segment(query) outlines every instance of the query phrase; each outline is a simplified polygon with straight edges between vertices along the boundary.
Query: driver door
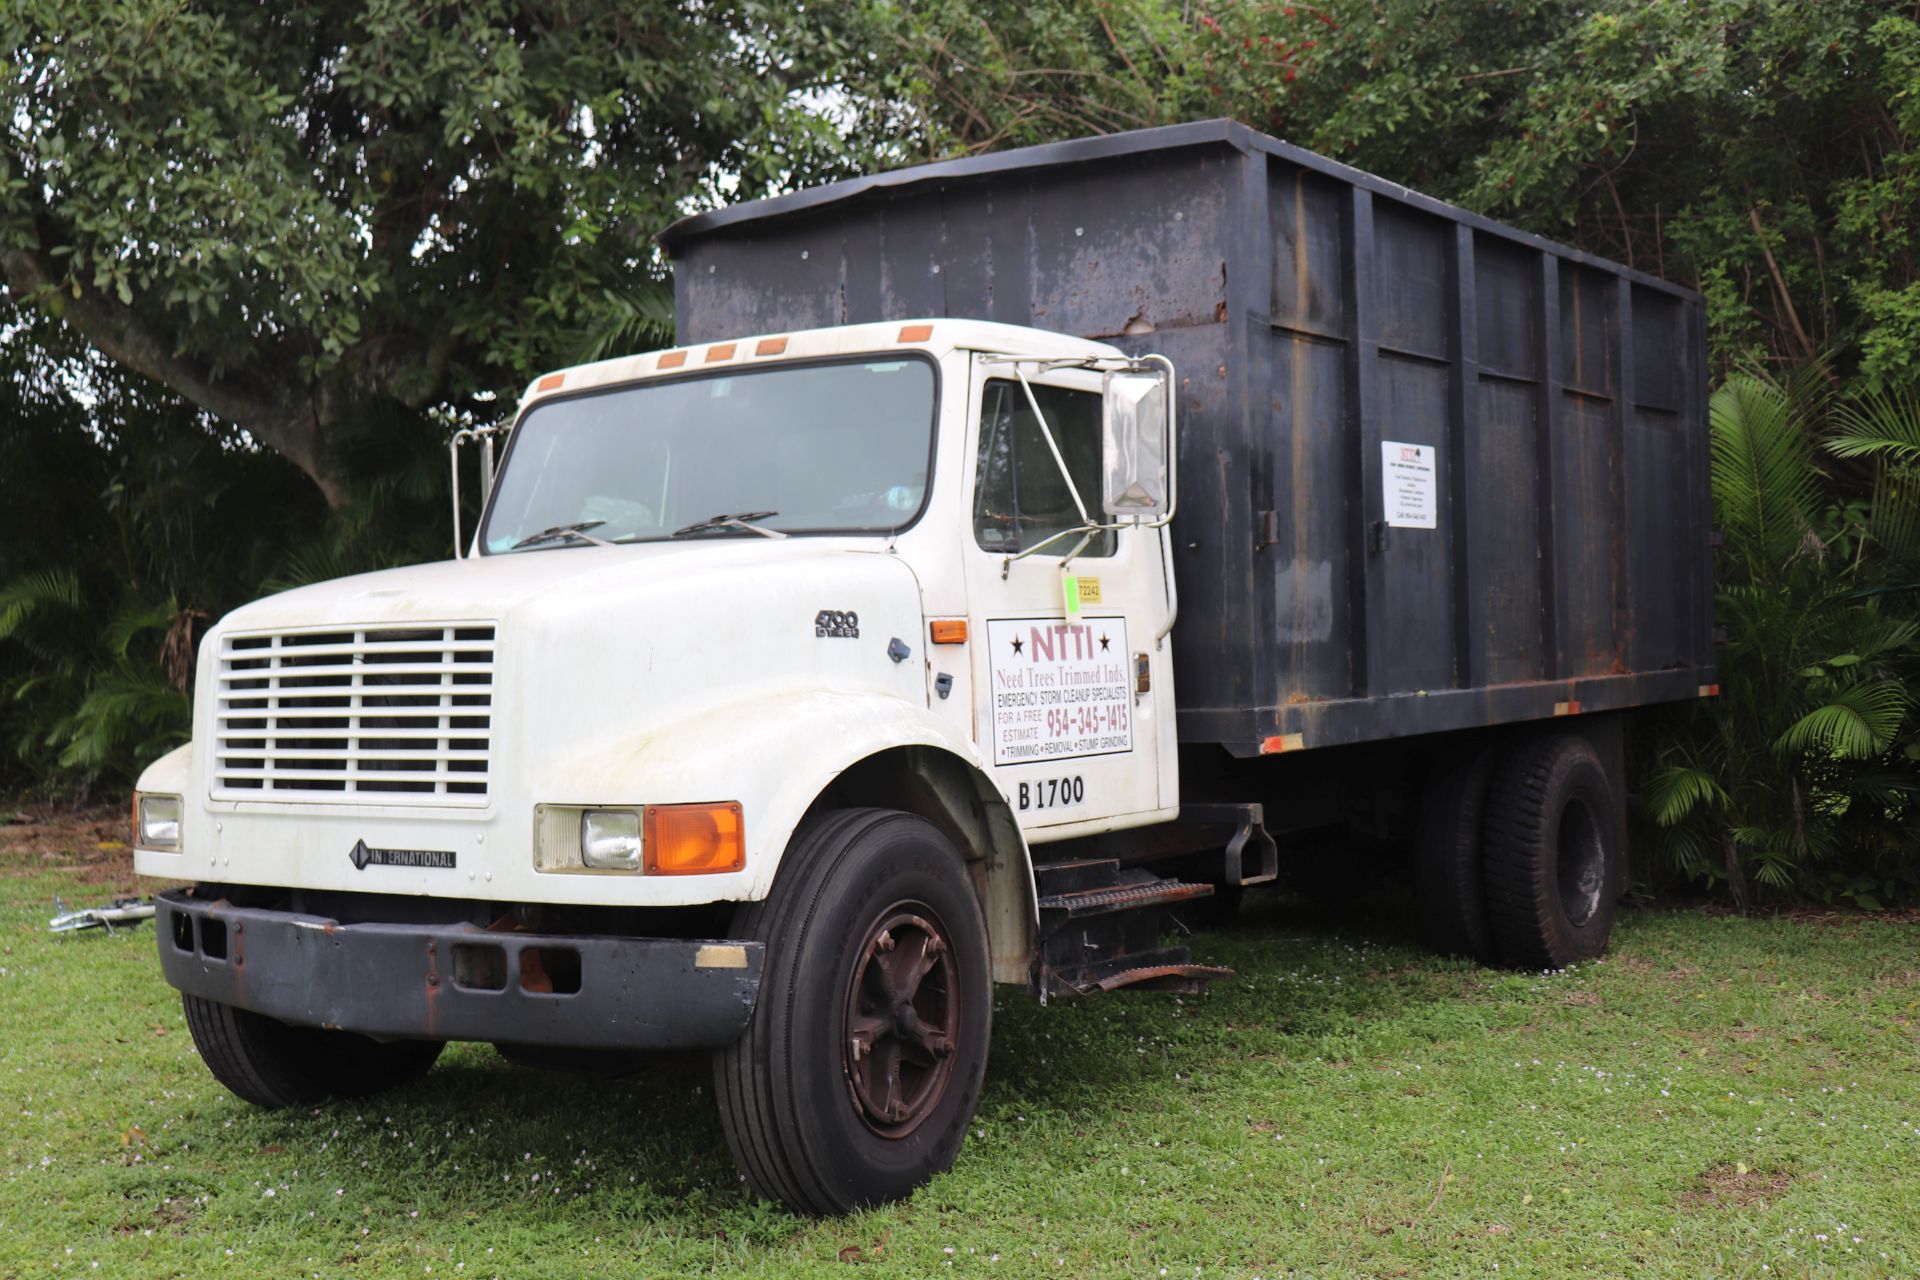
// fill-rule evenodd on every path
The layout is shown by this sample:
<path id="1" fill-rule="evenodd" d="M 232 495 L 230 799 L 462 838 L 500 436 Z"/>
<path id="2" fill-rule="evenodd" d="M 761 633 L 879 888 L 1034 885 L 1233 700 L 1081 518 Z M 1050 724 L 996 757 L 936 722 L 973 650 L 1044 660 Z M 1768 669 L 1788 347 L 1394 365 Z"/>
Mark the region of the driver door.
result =
<path id="1" fill-rule="evenodd" d="M 1093 523 L 1111 522 L 1101 511 L 1102 375 L 1091 370 L 1025 371 L 1060 455 L 1057 461 L 1012 366 L 975 359 L 970 396 L 973 440 L 967 568 L 976 744 L 1023 829 L 1036 841 L 1155 821 L 1177 803 L 1170 643 L 1157 643 L 1170 609 L 1160 530 L 1142 527 L 1110 529 L 1085 538 L 1080 504 Z M 1070 576 L 1079 608 L 1068 607 Z"/>

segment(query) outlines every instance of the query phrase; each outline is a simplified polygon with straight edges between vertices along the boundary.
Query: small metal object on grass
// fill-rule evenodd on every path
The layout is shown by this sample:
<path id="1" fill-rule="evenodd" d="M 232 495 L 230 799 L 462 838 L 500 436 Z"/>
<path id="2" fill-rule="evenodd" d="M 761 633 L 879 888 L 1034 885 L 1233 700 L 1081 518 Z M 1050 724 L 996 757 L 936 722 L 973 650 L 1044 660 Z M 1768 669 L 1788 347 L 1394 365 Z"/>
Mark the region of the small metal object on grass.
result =
<path id="1" fill-rule="evenodd" d="M 56 915 L 50 920 L 49 931 L 56 933 L 68 933 L 94 928 L 104 928 L 109 934 L 116 933 L 114 925 L 134 925 L 155 915 L 156 908 L 152 900 L 135 896 L 115 899 L 108 905 L 69 911 L 59 897 L 55 897 Z"/>

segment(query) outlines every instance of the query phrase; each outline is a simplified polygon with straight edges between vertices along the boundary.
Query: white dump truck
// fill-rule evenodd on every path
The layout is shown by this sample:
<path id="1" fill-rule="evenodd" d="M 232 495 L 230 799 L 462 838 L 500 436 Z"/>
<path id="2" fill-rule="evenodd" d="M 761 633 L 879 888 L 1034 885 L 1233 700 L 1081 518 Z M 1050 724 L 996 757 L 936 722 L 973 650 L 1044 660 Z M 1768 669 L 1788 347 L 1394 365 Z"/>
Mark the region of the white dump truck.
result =
<path id="1" fill-rule="evenodd" d="M 1219 121 L 922 168 L 700 216 L 672 230 L 681 344 L 539 377 L 509 424 L 482 433 L 484 508 L 470 540 L 460 532 L 456 444 L 455 559 L 309 586 L 241 607 L 208 632 L 199 656 L 192 742 L 146 770 L 136 795 L 137 870 L 180 883 L 159 896 L 159 956 L 208 1067 L 237 1095 L 268 1108 L 364 1094 L 422 1076 L 448 1040 L 492 1041 L 514 1058 L 708 1048 L 727 1140 L 754 1189 L 803 1211 L 836 1212 L 901 1196 L 955 1159 L 983 1084 L 995 983 L 1051 999 L 1130 988 L 1191 990 L 1223 971 L 1196 962 L 1169 920 L 1364 841 L 1407 848 L 1431 940 L 1489 962 L 1550 966 L 1599 952 L 1625 879 L 1619 712 L 1712 692 L 1700 302 L 1692 293 L 1518 233 Z"/>

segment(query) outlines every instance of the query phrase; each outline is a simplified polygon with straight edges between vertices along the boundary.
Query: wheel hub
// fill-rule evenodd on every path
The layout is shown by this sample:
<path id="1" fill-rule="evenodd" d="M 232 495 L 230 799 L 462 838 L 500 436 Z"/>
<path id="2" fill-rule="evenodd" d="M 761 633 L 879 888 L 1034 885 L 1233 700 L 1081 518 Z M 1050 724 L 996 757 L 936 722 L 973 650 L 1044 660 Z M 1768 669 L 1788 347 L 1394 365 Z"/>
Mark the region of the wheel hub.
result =
<path id="1" fill-rule="evenodd" d="M 961 1000 L 957 974 L 945 929 L 932 910 L 919 903 L 901 903 L 883 912 L 858 952 L 849 980 L 845 1007 L 844 1070 L 854 1104 L 868 1127 L 885 1138 L 905 1137 L 938 1108 L 950 1081 Z"/>
<path id="2" fill-rule="evenodd" d="M 1557 880 L 1563 908 L 1570 922 L 1577 927 L 1583 925 L 1596 914 L 1600 906 L 1604 883 L 1605 855 L 1597 818 L 1584 802 L 1576 799 L 1567 805 L 1560 822 L 1557 855 Z"/>

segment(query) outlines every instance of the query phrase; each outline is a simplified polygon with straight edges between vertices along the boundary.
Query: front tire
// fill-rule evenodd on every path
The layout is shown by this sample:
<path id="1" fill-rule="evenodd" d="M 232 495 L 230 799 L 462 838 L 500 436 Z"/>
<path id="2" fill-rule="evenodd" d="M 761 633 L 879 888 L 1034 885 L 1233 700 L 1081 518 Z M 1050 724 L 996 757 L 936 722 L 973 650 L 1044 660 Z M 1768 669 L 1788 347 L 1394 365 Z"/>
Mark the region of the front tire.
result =
<path id="1" fill-rule="evenodd" d="M 741 907 L 731 936 L 762 942 L 765 956 L 759 999 L 742 1040 L 715 1055 L 715 1080 L 723 1128 L 736 1161 L 756 1191 L 799 1212 L 834 1215 L 900 1198 L 953 1164 L 978 1101 L 990 1037 L 991 994 L 984 920 L 963 863 L 950 841 L 925 819 L 886 809 L 846 809 L 829 813 L 796 836 L 768 899 Z"/>
<path id="2" fill-rule="evenodd" d="M 1484 882 L 1488 920 L 1503 960 L 1519 968 L 1556 969 L 1601 955 L 1610 937 L 1616 901 L 1625 883 L 1625 855 L 1612 785 L 1601 758 L 1583 737 L 1557 733 L 1516 743 L 1497 768 L 1487 800 Z"/>
<path id="3" fill-rule="evenodd" d="M 417 1080 L 428 1072 L 445 1046 L 439 1041 L 398 1041 L 384 1044 L 350 1032 L 295 1026 L 252 1012 L 191 995 L 182 995 L 185 1017 L 197 1050 L 216 1079 L 241 1099 L 268 1110 L 310 1104 L 330 1098 L 359 1098 Z"/>

